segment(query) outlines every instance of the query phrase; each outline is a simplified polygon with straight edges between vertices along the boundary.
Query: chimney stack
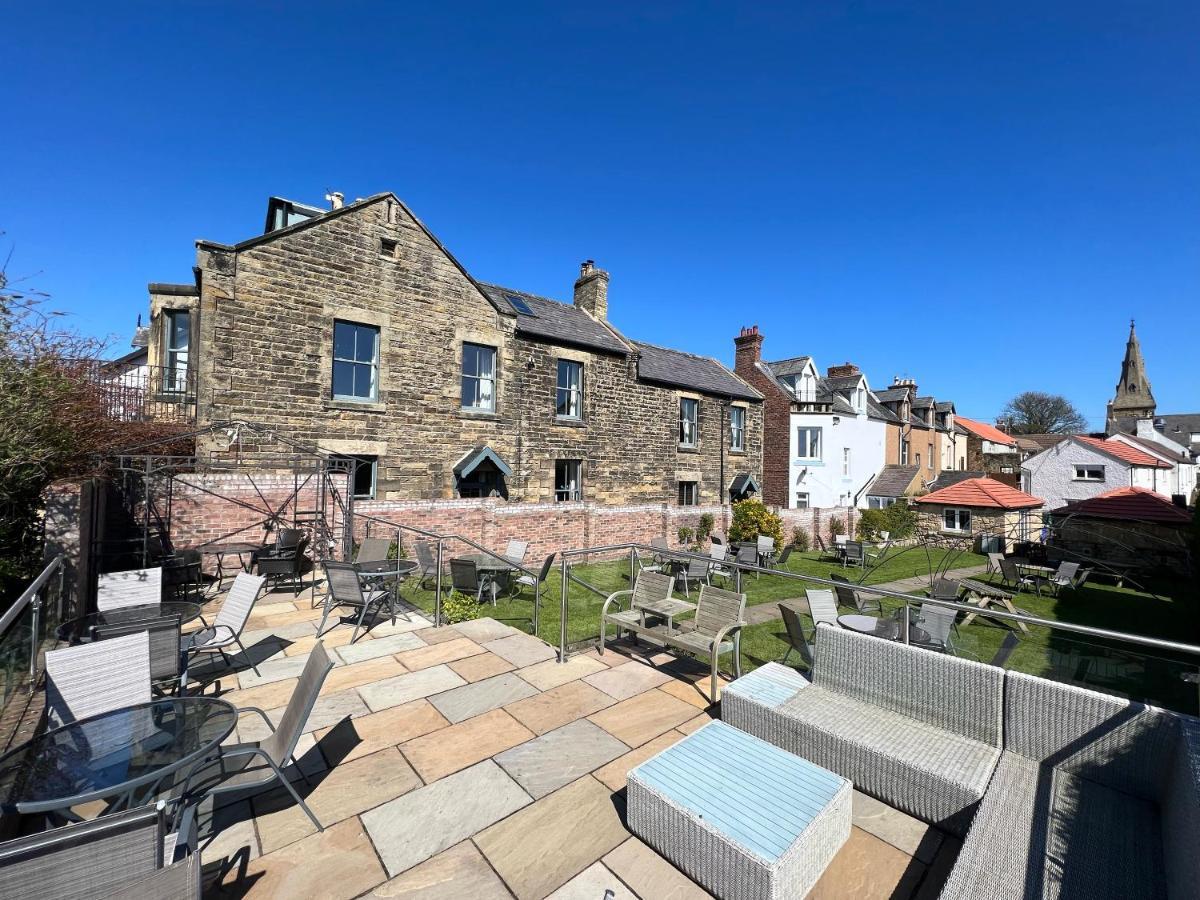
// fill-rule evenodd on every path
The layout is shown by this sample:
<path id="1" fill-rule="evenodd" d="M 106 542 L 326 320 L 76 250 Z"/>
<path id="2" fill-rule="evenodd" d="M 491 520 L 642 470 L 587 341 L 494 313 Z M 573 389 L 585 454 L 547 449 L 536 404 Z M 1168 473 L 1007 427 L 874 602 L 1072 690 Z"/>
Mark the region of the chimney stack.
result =
<path id="1" fill-rule="evenodd" d="M 842 365 L 828 367 L 827 372 L 827 377 L 831 378 L 860 375 L 860 368 L 848 361 Z"/>
<path id="2" fill-rule="evenodd" d="M 735 371 L 745 377 L 755 369 L 755 365 L 761 360 L 761 349 L 764 339 L 757 325 L 749 327 L 742 327 L 738 336 L 734 338 L 735 350 Z"/>
<path id="3" fill-rule="evenodd" d="M 594 260 L 586 260 L 581 264 L 580 275 L 574 286 L 574 305 L 602 321 L 607 319 L 607 290 L 610 276 L 607 271 L 595 268 Z"/>
<path id="4" fill-rule="evenodd" d="M 342 208 L 344 204 L 344 194 L 340 192 L 333 192 L 326 194 L 326 200 L 330 202 L 332 210 L 337 210 Z"/>

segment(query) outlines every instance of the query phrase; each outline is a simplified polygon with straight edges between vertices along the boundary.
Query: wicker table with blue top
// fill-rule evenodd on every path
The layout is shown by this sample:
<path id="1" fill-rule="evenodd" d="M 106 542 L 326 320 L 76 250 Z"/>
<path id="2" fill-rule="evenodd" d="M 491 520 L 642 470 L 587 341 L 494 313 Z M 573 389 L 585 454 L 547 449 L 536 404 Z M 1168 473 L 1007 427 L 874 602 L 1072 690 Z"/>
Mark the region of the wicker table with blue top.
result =
<path id="1" fill-rule="evenodd" d="M 705 889 L 724 900 L 779 900 L 802 897 L 811 889 L 850 835 L 852 786 L 849 780 L 722 722 L 712 722 L 633 769 L 628 776 L 628 817 L 631 830 Z"/>

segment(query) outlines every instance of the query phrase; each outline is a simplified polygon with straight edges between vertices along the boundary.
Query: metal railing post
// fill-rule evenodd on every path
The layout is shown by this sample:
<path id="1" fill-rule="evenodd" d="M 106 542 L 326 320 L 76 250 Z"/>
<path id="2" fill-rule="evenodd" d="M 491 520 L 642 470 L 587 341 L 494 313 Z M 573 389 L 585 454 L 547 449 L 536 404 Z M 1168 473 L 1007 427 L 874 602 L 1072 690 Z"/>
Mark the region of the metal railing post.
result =
<path id="1" fill-rule="evenodd" d="M 742 591 L 742 570 L 735 559 L 734 563 L 735 571 L 735 592 L 740 594 Z"/>
<path id="2" fill-rule="evenodd" d="M 435 627 L 442 625 L 441 619 L 442 609 L 442 578 L 443 556 L 443 540 L 439 538 L 437 542 L 436 551 L 436 583 L 434 621 Z"/>
<path id="3" fill-rule="evenodd" d="M 568 561 L 565 555 L 561 558 L 561 595 L 560 618 L 560 644 L 559 663 L 566 663 L 568 603 Z"/>
<path id="4" fill-rule="evenodd" d="M 903 641 L 905 645 L 910 644 L 910 611 L 909 602 L 905 601 L 902 612 L 903 618 Z"/>
<path id="5" fill-rule="evenodd" d="M 533 614 L 533 625 L 532 623 L 533 634 L 535 637 L 539 636 L 539 628 L 540 594 L 541 580 L 535 580 L 535 596 Z"/>
<path id="6" fill-rule="evenodd" d="M 635 547 L 630 547 L 630 587 L 632 588 L 636 580 L 636 566 L 637 552 Z"/>
<path id="7" fill-rule="evenodd" d="M 31 636 L 30 685 L 30 694 L 34 691 L 36 685 L 39 650 L 39 639 L 41 604 L 41 592 L 34 595 L 31 605 L 31 619 L 32 623 Z"/>

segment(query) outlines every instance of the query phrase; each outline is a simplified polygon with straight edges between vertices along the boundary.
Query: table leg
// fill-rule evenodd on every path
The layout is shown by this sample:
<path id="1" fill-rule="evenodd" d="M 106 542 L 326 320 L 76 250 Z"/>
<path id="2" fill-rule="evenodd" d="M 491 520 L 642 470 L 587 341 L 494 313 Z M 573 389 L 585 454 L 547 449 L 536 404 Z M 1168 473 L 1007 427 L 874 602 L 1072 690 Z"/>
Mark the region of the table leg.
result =
<path id="1" fill-rule="evenodd" d="M 1002 603 L 1009 612 L 1019 616 L 1019 613 L 1012 603 L 1011 599 L 1003 598 Z M 1029 628 L 1024 622 L 1018 621 L 1017 624 L 1020 629 L 1027 635 L 1029 634 Z"/>
<path id="2" fill-rule="evenodd" d="M 988 601 L 986 597 L 974 595 L 967 602 L 978 607 L 982 610 L 988 605 Z M 973 612 L 966 615 L 960 625 L 965 626 L 968 624 L 981 613 Z"/>

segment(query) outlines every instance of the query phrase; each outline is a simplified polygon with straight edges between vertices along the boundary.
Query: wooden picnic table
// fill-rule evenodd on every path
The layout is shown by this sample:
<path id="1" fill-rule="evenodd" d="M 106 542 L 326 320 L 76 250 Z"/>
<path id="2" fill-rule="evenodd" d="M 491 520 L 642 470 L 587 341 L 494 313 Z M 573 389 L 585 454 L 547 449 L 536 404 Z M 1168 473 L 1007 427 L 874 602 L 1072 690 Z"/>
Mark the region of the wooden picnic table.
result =
<path id="1" fill-rule="evenodd" d="M 1002 607 L 1012 614 L 1020 614 L 1013 604 L 1014 594 L 988 583 L 971 579 L 961 579 L 958 586 L 964 593 L 963 601 L 985 610 L 992 605 Z M 961 624 L 965 627 L 975 617 L 982 614 L 973 612 L 966 615 Z M 1026 634 L 1030 633 L 1028 627 L 1024 622 L 1018 620 L 1017 625 Z"/>

